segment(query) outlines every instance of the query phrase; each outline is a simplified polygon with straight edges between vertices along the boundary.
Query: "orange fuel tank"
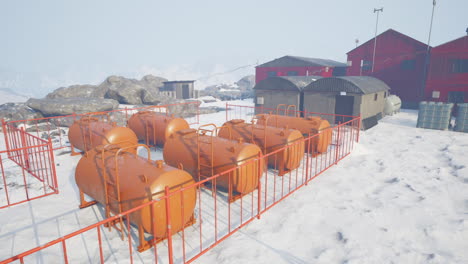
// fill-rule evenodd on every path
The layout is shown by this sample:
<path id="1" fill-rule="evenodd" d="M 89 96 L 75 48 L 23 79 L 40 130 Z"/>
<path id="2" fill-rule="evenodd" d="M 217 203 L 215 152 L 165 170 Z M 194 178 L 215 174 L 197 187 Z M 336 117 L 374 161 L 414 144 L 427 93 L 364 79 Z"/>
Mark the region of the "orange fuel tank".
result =
<path id="1" fill-rule="evenodd" d="M 82 151 L 88 151 L 99 145 L 118 144 L 123 147 L 137 144 L 138 140 L 135 134 L 131 129 L 124 127 L 118 127 L 115 123 L 103 121 L 96 117 L 89 116 L 85 116 L 76 121 L 70 126 L 68 134 L 69 141 L 72 146 L 72 152 L 74 148 L 76 148 Z"/>
<path id="2" fill-rule="evenodd" d="M 139 140 L 144 140 L 147 145 L 158 145 L 163 146 L 167 138 L 177 131 L 190 128 L 189 125 L 185 119 L 168 116 L 162 113 L 158 113 L 151 111 L 141 111 L 131 116 L 131 117 L 128 121 L 128 127 L 134 131 L 137 136 Z"/>
<path id="3" fill-rule="evenodd" d="M 303 137 L 300 131 L 291 129 L 279 128 L 256 124 L 250 124 L 241 119 L 236 119 L 226 122 L 220 129 L 218 133 L 218 137 L 236 139 L 241 138 L 245 141 L 258 145 L 261 149 L 264 155 L 272 152 L 287 146 L 293 145 L 292 146 L 269 157 L 268 160 L 268 165 L 279 170 L 279 176 L 282 176 L 288 172 L 298 168 L 304 155 L 304 144 Z"/>
<path id="4" fill-rule="evenodd" d="M 332 140 L 332 130 L 328 121 L 320 118 L 321 117 L 305 117 L 307 118 L 288 116 L 283 115 L 265 114 L 261 114 L 257 116 L 259 124 L 277 127 L 287 127 L 292 129 L 296 129 L 300 131 L 306 139 L 311 135 L 320 134 L 317 136 L 312 138 L 309 143 L 307 140 L 305 143 L 305 149 L 307 153 L 314 153 L 312 154 L 322 153 L 326 152 Z"/>
<path id="5" fill-rule="evenodd" d="M 244 143 L 243 141 L 235 141 L 222 138 L 211 135 L 206 135 L 206 130 L 185 129 L 177 132 L 167 139 L 163 152 L 164 159 L 170 166 L 176 166 L 183 165 L 183 169 L 190 173 L 195 179 L 200 180 L 237 167 L 238 166 L 247 163 L 249 163 L 229 173 L 224 174 L 216 179 L 216 185 L 228 190 L 231 199 L 234 192 L 241 195 L 249 193 L 257 188 L 258 181 L 262 174 L 264 169 L 262 160 L 258 160 L 254 162 L 248 162 L 262 155 L 259 147 L 253 144 Z M 228 187 L 231 183 L 231 188 Z"/>
<path id="6" fill-rule="evenodd" d="M 195 220 L 193 214 L 196 202 L 196 187 L 190 188 L 195 182 L 190 174 L 182 170 L 166 165 L 161 161 L 151 161 L 149 154 L 147 158 L 140 157 L 134 153 L 126 151 L 129 147 L 122 149 L 115 145 L 101 145 L 85 154 L 76 166 L 75 179 L 80 190 L 80 194 L 84 193 L 106 207 L 106 216 L 110 217 L 110 212 L 115 215 L 164 196 L 164 190 L 167 185 L 173 193 L 176 189 L 186 188 L 181 195 L 170 195 L 170 211 L 172 231 L 176 233 Z M 165 200 L 160 200 L 151 206 L 147 206 L 131 214 L 130 221 L 139 227 L 141 250 L 147 249 L 149 245 L 143 240 L 145 231 L 155 236 L 157 241 L 167 237 L 166 209 Z M 89 202 L 85 202 L 82 194 L 82 208 L 87 206 Z"/>

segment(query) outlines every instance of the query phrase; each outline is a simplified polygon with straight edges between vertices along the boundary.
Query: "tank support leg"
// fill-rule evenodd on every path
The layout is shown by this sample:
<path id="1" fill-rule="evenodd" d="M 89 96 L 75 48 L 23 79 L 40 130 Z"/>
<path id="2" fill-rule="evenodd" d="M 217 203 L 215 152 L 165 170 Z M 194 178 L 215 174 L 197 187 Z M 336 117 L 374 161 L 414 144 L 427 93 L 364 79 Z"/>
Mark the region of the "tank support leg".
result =
<path id="1" fill-rule="evenodd" d="M 278 155 L 280 156 L 278 172 L 278 176 L 283 176 L 289 171 L 285 168 L 284 159 L 283 155 Z"/>
<path id="2" fill-rule="evenodd" d="M 81 152 L 76 152 L 74 146 L 71 144 L 70 148 L 71 146 L 71 156 L 75 156 L 80 155 L 83 153 Z"/>
<path id="3" fill-rule="evenodd" d="M 138 225 L 138 229 L 139 245 L 137 249 L 140 252 L 142 252 L 152 247 L 152 244 L 146 240 L 145 240 L 143 227 L 140 225 Z"/>
<path id="4" fill-rule="evenodd" d="M 84 194 L 80 189 L 80 204 L 79 208 L 82 209 L 93 205 L 97 203 L 97 201 L 93 200 L 94 201 L 89 201 L 89 202 L 85 200 L 84 195 Z"/>
<path id="5" fill-rule="evenodd" d="M 228 195 L 228 199 L 229 203 L 232 203 L 236 201 L 249 194 L 250 193 L 244 193 L 244 194 L 236 192 L 237 191 L 232 190 L 232 188 L 230 188 Z"/>
<path id="6" fill-rule="evenodd" d="M 167 237 L 157 239 L 153 237 L 153 238 L 149 240 L 145 240 L 145 233 L 143 227 L 140 225 L 138 225 L 138 229 L 139 245 L 137 248 L 138 252 L 143 252 L 151 248 L 156 244 L 165 240 Z M 192 215 L 188 221 L 184 226 L 184 228 L 186 228 L 195 224 L 196 223 L 196 219 L 194 214 L 192 214 Z"/>

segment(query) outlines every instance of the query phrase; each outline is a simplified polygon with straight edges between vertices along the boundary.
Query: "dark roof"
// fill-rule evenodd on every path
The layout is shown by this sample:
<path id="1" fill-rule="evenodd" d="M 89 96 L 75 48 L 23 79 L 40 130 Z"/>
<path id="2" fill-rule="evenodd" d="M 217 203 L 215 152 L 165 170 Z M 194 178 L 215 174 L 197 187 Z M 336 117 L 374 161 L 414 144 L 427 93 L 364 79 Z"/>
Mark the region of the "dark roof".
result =
<path id="1" fill-rule="evenodd" d="M 299 91 L 299 92 L 303 90 L 303 88 L 319 79 L 324 78 L 320 76 L 278 76 L 276 77 L 270 77 L 261 81 L 255 85 L 253 89 L 262 90 L 284 90 Z"/>
<path id="2" fill-rule="evenodd" d="M 427 49 L 427 44 L 426 44 L 411 37 L 395 30 L 390 28 L 390 29 L 387 30 L 379 34 L 377 37 L 378 38 L 383 35 L 390 34 L 392 34 L 400 38 L 405 39 L 412 42 L 417 43 L 420 47 L 421 45 L 421 49 Z M 345 54 L 348 54 L 368 44 L 369 42 L 374 41 L 374 38 L 369 39 L 369 40 L 354 48 Z"/>
<path id="3" fill-rule="evenodd" d="M 311 58 L 295 56 L 285 56 L 257 66 L 258 67 L 346 67 L 347 65 L 343 63 L 331 60 L 315 58 Z"/>
<path id="4" fill-rule="evenodd" d="M 192 83 L 196 81 L 194 80 L 181 80 L 177 81 L 165 81 L 162 83 Z"/>
<path id="5" fill-rule="evenodd" d="M 304 88 L 304 91 L 325 92 L 343 92 L 359 94 L 369 94 L 377 92 L 382 91 L 390 90 L 390 87 L 382 81 L 376 78 L 368 76 L 343 76 L 341 77 L 336 77 L 324 78 L 310 84 Z"/>

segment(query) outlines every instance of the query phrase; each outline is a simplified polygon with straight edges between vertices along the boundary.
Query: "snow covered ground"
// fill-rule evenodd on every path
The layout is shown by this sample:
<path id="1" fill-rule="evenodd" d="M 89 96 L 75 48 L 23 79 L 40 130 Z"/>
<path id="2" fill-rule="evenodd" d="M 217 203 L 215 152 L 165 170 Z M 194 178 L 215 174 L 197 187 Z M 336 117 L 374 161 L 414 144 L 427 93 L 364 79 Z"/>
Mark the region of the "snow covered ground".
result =
<path id="1" fill-rule="evenodd" d="M 361 134 L 361 140 L 352 154 L 330 170 L 318 177 L 308 186 L 301 189 L 283 202 L 264 214 L 260 221 L 255 221 L 199 259 L 198 263 L 379 263 L 468 263 L 468 157 L 468 134 L 445 131 L 428 130 L 415 128 L 417 111 L 404 111 L 397 115 L 385 118 L 375 127 Z"/>
<path id="2" fill-rule="evenodd" d="M 245 227 L 197 260 L 196 263 L 437 263 L 468 263 L 468 157 L 468 134 L 446 131 L 425 130 L 415 128 L 417 113 L 413 111 L 404 111 L 397 115 L 384 118 L 376 127 L 361 133 L 360 141 L 351 155 L 282 202 Z M 0 211 L 0 260 L 7 258 L 99 221 L 103 218 L 102 207 L 94 206 L 78 210 L 78 191 L 74 182 L 74 169 L 80 157 L 72 157 L 62 151 L 56 151 L 56 159 L 60 194 L 51 196 Z M 76 262 L 88 263 L 96 261 L 95 237 L 83 235 L 66 245 L 83 253 Z M 117 250 L 125 247 L 127 241 L 121 241 L 116 231 L 104 233 L 107 251 L 113 252 L 106 260 L 110 263 L 126 263 L 125 254 Z M 200 116 L 200 124 L 212 123 L 223 124 L 226 112 L 222 112 Z M 36 259 L 38 263 L 61 263 L 58 245 L 55 252 Z M 142 254 L 134 253 L 136 263 L 145 263 L 150 259 L 146 251 Z M 224 107 L 226 102 L 215 102 L 202 105 Z M 251 105 L 251 101 L 229 103 Z"/>

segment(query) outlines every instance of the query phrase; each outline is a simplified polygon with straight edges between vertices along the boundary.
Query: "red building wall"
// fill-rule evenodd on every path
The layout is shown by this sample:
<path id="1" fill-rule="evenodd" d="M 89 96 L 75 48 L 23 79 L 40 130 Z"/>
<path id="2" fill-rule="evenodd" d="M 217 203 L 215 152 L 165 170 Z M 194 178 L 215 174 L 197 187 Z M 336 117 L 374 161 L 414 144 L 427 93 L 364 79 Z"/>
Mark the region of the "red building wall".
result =
<path id="1" fill-rule="evenodd" d="M 468 36 L 463 37 L 436 47 L 431 50 L 430 64 L 428 76 L 427 80 L 425 100 L 444 102 L 449 102 L 449 92 L 462 92 L 464 95 L 464 102 L 468 102 Z M 437 90 L 440 94 L 439 98 L 433 98 L 433 92 Z M 465 60 L 465 66 L 460 65 L 460 60 Z"/>
<path id="2" fill-rule="evenodd" d="M 424 89 L 424 66 L 426 58 L 427 45 L 398 32 L 390 29 L 377 36 L 377 46 L 376 50 L 374 72 L 372 72 L 372 63 L 374 48 L 374 39 L 370 40 L 358 47 L 348 53 L 348 61 L 347 76 L 373 76 L 383 81 L 391 88 L 390 92 L 399 96 L 403 102 L 403 106 L 412 108 L 417 107 L 418 103 L 423 97 Z M 368 66 L 361 67 L 361 60 L 370 62 Z"/>
<path id="3" fill-rule="evenodd" d="M 297 72 L 297 76 L 313 76 L 313 75 L 325 77 L 329 77 L 333 76 L 333 67 L 256 67 L 256 83 L 257 83 L 269 77 L 267 72 L 276 72 L 276 76 L 288 76 L 288 72 L 293 71 Z"/>

